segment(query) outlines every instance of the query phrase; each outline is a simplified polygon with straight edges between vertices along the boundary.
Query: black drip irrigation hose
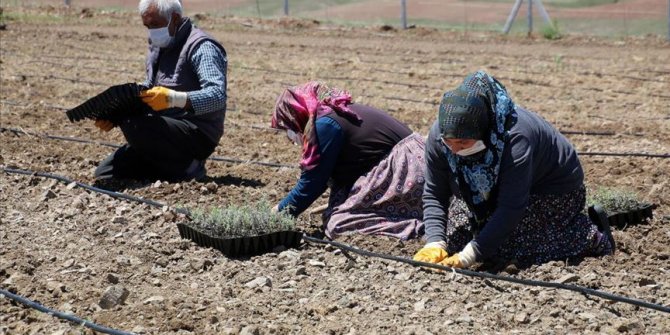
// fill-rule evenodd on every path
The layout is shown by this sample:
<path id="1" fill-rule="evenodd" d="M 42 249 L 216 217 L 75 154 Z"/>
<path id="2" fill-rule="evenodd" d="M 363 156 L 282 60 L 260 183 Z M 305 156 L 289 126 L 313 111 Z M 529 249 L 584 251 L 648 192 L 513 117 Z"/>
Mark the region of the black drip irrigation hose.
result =
<path id="1" fill-rule="evenodd" d="M 364 256 L 390 260 L 405 263 L 417 267 L 425 267 L 464 275 L 474 277 L 492 279 L 530 286 L 546 287 L 567 290 L 600 297 L 611 301 L 620 302 L 651 309 L 667 313 L 670 313 L 670 307 L 665 306 L 609 293 L 580 286 L 534 280 L 523 279 L 483 272 L 453 268 L 431 263 L 420 262 L 405 258 L 386 254 L 377 253 L 353 247 L 342 243 L 320 239 L 303 234 L 303 239 L 309 242 L 332 245 L 342 250 L 344 254 L 348 251 Z M 114 197 L 162 208 L 167 205 L 158 202 L 128 195 L 121 193 L 104 190 L 72 180 L 66 177 L 47 173 L 42 173 L 18 169 L 3 168 L 3 172 L 38 176 L 55 179 L 68 184 L 75 183 L 83 188 L 96 192 L 101 192 Z M 188 215 L 188 210 L 182 210 L 181 213 Z"/>
<path id="2" fill-rule="evenodd" d="M 41 75 L 23 74 L 19 73 L 17 74 L 9 74 L 9 76 L 19 77 L 34 78 L 47 79 L 51 79 L 67 81 L 75 83 L 82 83 L 94 85 L 100 85 L 104 86 L 109 84 L 103 82 L 87 80 L 75 78 L 66 77 L 51 75 Z"/>
<path id="3" fill-rule="evenodd" d="M 670 154 L 660 154 L 638 153 L 620 153 L 598 152 L 578 152 L 578 156 L 604 156 L 627 157 L 636 157 L 659 158 L 670 158 Z"/>
<path id="4" fill-rule="evenodd" d="M 601 136 L 608 136 L 627 135 L 639 137 L 645 135 L 642 133 L 621 134 L 607 131 L 586 131 L 564 130 L 559 130 L 560 133 L 567 135 Z M 392 100 L 438 105 L 440 103 L 414 99 L 386 96 L 381 96 L 380 98 Z M 28 107 L 30 105 L 26 105 L 10 100 L 0 100 L 0 103 L 4 103 L 13 106 L 24 108 Z M 251 125 L 250 128 L 263 130 L 280 131 L 276 129 L 264 126 L 255 125 Z M 68 110 L 68 108 L 54 105 L 44 105 L 44 106 L 56 109 L 64 110 Z M 238 127 L 243 127 L 245 126 L 229 121 L 226 124 Z M 371 98 L 378 98 L 375 96 L 363 95 L 359 95 L 360 97 Z M 292 84 L 282 82 L 281 84 L 285 86 L 292 86 Z M 229 109 L 230 111 L 234 111 L 234 109 Z"/>
<path id="5" fill-rule="evenodd" d="M 613 132 L 608 132 L 588 131 L 577 131 L 559 130 L 560 133 L 568 135 L 581 135 L 602 136 L 614 136 L 617 134 Z"/>
<path id="6" fill-rule="evenodd" d="M 256 161 L 246 160 L 216 156 L 212 156 L 208 158 L 210 160 L 227 162 L 239 164 L 252 164 L 256 165 L 272 167 L 277 168 L 285 168 L 298 169 L 298 167 L 293 165 L 284 164 L 268 162 L 260 161 Z"/>
<path id="7" fill-rule="evenodd" d="M 449 267 L 437 264 L 415 261 L 411 259 L 385 254 L 377 253 L 357 248 L 341 243 L 333 241 L 329 241 L 305 235 L 303 235 L 303 239 L 307 241 L 322 244 L 329 244 L 341 249 L 365 256 L 390 260 L 408 264 L 417 267 L 424 267 L 475 277 L 491 279 L 515 283 L 523 285 L 545 287 L 561 289 L 577 292 L 587 295 L 597 296 L 608 300 L 630 304 L 637 306 L 656 310 L 670 314 L 670 307 L 665 306 L 627 297 L 620 296 L 605 292 L 580 286 L 553 282 L 523 279 L 489 273 Z"/>
<path id="8" fill-rule="evenodd" d="M 99 325 L 90 321 L 79 318 L 75 316 L 51 309 L 36 302 L 15 294 L 3 289 L 0 289 L 0 296 L 4 296 L 8 298 L 24 305 L 55 317 L 69 321 L 75 324 L 84 326 L 94 330 L 94 331 L 107 334 L 118 335 L 134 335 L 134 333 L 118 330 Z"/>
<path id="9" fill-rule="evenodd" d="M 24 109 L 33 106 L 33 104 L 22 104 L 18 102 L 11 100 L 4 99 L 0 99 L 0 104 L 4 104 L 17 107 Z M 40 103 L 39 105 L 49 108 L 51 108 L 61 110 L 68 110 L 68 108 L 60 106 L 48 104 L 42 104 Z"/>
<path id="10" fill-rule="evenodd" d="M 83 183 L 74 180 L 66 177 L 54 174 L 27 170 L 3 167 L 3 171 L 7 173 L 21 174 L 23 175 L 43 177 L 57 180 L 67 184 L 75 183 L 77 186 L 90 191 L 107 195 L 112 197 L 146 204 L 154 207 L 163 208 L 167 206 L 167 205 L 148 199 L 144 199 L 140 197 L 108 190 L 107 190 Z M 177 212 L 183 214 L 189 214 L 188 210 L 181 208 L 172 208 Z"/>
<path id="11" fill-rule="evenodd" d="M 334 76 L 332 77 L 323 77 L 323 79 L 334 80 L 354 80 L 372 82 L 377 82 L 389 85 L 399 85 L 414 88 L 428 88 L 433 89 L 435 88 L 428 85 L 404 83 L 379 79 L 363 78 L 356 78 L 338 77 Z M 240 66 L 240 68 L 252 71 L 260 71 L 270 73 L 278 73 L 299 76 L 304 75 L 297 72 L 289 71 L 284 71 L 244 66 Z M 550 84 L 537 82 L 533 80 L 525 79 L 518 79 L 502 77 L 498 79 L 521 82 L 522 84 L 546 87 L 554 87 Z M 646 81 L 653 81 L 662 82 L 664 81 L 651 80 L 630 76 L 621 76 L 621 78 L 632 79 Z M 649 96 L 666 99 L 670 99 L 670 95 L 667 95 L 651 93 Z M 624 95 L 632 95 L 636 93 L 626 91 L 616 90 L 612 92 Z M 107 60 L 112 61 L 112 58 L 81 57 L 78 59 L 86 59 L 84 60 L 94 59 Z M 584 90 L 602 92 L 603 89 L 588 87 Z M 71 78 L 55 77 L 52 76 L 49 78 L 73 81 Z M 43 58 L 64 58 L 66 57 L 50 56 L 40 56 Z M 448 74 L 440 74 L 443 76 L 448 76 L 459 77 L 462 75 Z M 599 76 L 607 75 L 610 76 L 617 76 L 615 75 L 597 73 L 592 75 Z M 533 73 L 535 72 L 521 71 L 527 73 Z M 97 84 L 97 82 L 89 82 L 92 84 Z M 121 61 L 129 61 L 131 60 L 124 59 Z M 34 59 L 40 59 L 37 57 L 31 57 Z M 366 63 L 377 63 L 368 61 Z M 579 73 L 582 74 L 590 74 L 588 73 Z M 136 62 L 134 59 L 132 62 Z"/>
<path id="12" fill-rule="evenodd" d="M 359 81 L 365 82 L 378 83 L 389 85 L 405 86 L 411 88 L 419 88 L 435 90 L 442 90 L 443 88 L 422 84 L 416 84 L 380 79 L 351 77 L 333 76 L 325 76 L 319 78 L 326 80 Z M 545 83 L 530 79 L 524 79 L 499 76 L 500 77 L 496 77 L 502 81 L 514 82 L 524 84 L 530 86 L 536 86 L 553 88 L 555 86 L 549 83 Z M 267 69 L 245 66 L 241 66 L 240 68 L 245 70 L 269 73 L 274 73 L 298 76 L 304 76 L 304 75 L 296 72 Z M 586 87 L 582 89 L 589 91 L 603 92 L 603 89 L 595 87 Z M 670 99 L 670 95 L 652 94 L 648 94 L 651 96 L 666 99 Z M 622 95 L 634 95 L 634 92 L 622 91 L 612 91 Z"/>
<path id="13" fill-rule="evenodd" d="M 407 87 L 412 88 L 423 88 L 427 89 L 440 90 L 441 88 L 423 84 L 414 84 L 410 83 L 393 81 L 380 79 L 364 78 L 351 77 L 337 76 L 323 76 L 319 79 L 328 80 L 333 80 L 352 81 L 365 82 L 380 83 L 388 85 L 394 85 Z M 304 76 L 303 74 L 295 72 L 267 69 L 245 66 L 240 66 L 241 69 L 260 72 L 284 74 L 296 76 Z"/>
<path id="14" fill-rule="evenodd" d="M 10 131 L 16 133 L 21 133 L 51 139 L 93 144 L 102 145 L 117 148 L 121 145 L 105 142 L 101 142 L 71 137 L 67 137 L 33 133 L 18 129 L 12 128 L 0 127 L 0 131 Z M 216 156 L 210 156 L 209 160 L 235 163 L 240 164 L 246 163 L 251 164 L 279 168 L 286 168 L 299 169 L 296 166 L 292 165 L 277 163 L 258 161 L 245 160 L 239 159 Z M 583 156 L 604 156 L 627 157 L 666 158 L 670 158 L 670 154 L 631 153 L 590 152 L 578 152 L 578 155 Z M 585 132 L 580 132 L 578 133 L 582 134 Z"/>
<path id="15" fill-rule="evenodd" d="M 638 77 L 630 75 L 622 75 L 606 73 L 586 71 L 578 72 L 579 75 L 585 75 L 599 77 L 610 77 L 640 81 L 665 83 L 666 81 L 650 78 Z M 121 62 L 134 63 L 141 62 L 142 58 L 133 59 L 127 58 L 106 57 L 92 56 L 86 55 L 84 56 L 78 56 L 76 60 L 102 60 L 117 63 Z M 9 50 L 0 50 L 4 53 L 16 54 L 38 60 L 47 58 L 72 60 L 71 56 L 45 55 L 36 56 Z M 373 64 L 377 65 L 380 64 L 397 66 L 400 63 L 408 63 L 406 58 L 401 58 L 394 62 L 385 62 L 378 59 L 359 59 L 360 63 Z M 499 72 L 516 72 L 537 75 L 544 75 L 547 73 L 540 71 L 495 69 Z M 652 73 L 663 75 L 670 74 L 670 71 L 662 71 L 640 68 L 632 69 L 637 72 Z M 402 74 L 408 74 L 415 71 L 406 72 L 389 70 L 371 69 L 371 71 L 384 72 Z M 349 61 L 352 59 L 345 57 L 332 57 L 327 58 L 332 61 Z M 435 73 L 441 77 L 449 76 L 461 78 L 463 74 Z M 423 65 L 444 65 L 443 63 L 435 61 L 429 61 L 420 63 Z M 450 53 L 468 56 L 474 54 L 473 52 L 458 52 L 450 51 Z M 285 57 L 288 55 L 294 56 L 294 53 L 286 53 L 279 56 Z M 374 54 L 374 56 L 384 56 L 381 54 Z M 549 62 L 540 58 L 536 60 Z M 670 98 L 670 96 L 664 95 L 660 96 Z M 244 44 L 238 47 L 245 48 Z M 82 48 L 79 48 L 85 51 L 89 51 Z M 359 52 L 360 48 L 354 51 Z M 350 47 L 349 50 L 354 50 Z"/>
<path id="16" fill-rule="evenodd" d="M 107 142 L 103 142 L 73 137 L 69 137 L 35 133 L 19 129 L 14 128 L 0 127 L 0 131 L 9 131 L 15 133 L 20 133 L 49 139 L 67 141 L 88 144 L 92 144 L 114 148 L 120 148 L 122 145 Z M 247 160 L 217 156 L 210 156 L 207 160 L 227 162 L 238 164 L 248 164 L 272 167 L 277 168 L 285 168 L 298 169 L 298 167 L 293 165 L 260 161 Z"/>

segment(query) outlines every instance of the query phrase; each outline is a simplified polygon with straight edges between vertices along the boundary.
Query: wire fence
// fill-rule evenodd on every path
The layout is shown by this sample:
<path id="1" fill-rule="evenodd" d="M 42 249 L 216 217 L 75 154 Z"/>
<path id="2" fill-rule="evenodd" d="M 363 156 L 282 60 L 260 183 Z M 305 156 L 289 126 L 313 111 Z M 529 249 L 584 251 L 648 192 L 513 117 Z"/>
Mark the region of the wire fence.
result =
<path id="1" fill-rule="evenodd" d="M 314 24 L 321 22 L 351 25 L 368 25 L 386 26 L 386 29 L 421 27 L 433 27 L 467 31 L 502 31 L 509 27 L 510 33 L 527 33 L 531 31 L 549 38 L 557 38 L 564 34 L 579 34 L 613 36 L 652 35 L 663 36 L 670 41 L 670 0 L 439 0 L 365 0 L 361 1 L 349 0 L 240 0 L 234 1 L 202 0 L 197 2 L 185 1 L 186 14 L 204 13 L 212 15 L 254 17 L 268 19 L 286 17 L 312 20 Z M 5 0 L 4 4 L 12 6 L 59 6 L 87 7 L 108 10 L 136 10 L 138 0 Z"/>

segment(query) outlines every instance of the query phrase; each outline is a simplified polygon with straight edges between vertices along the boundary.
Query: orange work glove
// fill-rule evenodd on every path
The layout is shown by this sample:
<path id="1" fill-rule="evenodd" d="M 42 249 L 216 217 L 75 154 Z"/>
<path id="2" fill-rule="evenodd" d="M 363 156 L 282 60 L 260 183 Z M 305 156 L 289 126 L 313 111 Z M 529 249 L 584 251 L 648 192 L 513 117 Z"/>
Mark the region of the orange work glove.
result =
<path id="1" fill-rule="evenodd" d="M 433 263 L 438 263 L 449 256 L 445 249 L 446 245 L 442 242 L 432 242 L 428 243 L 414 255 L 413 260 L 422 262 Z"/>
<path id="2" fill-rule="evenodd" d="M 188 96 L 186 92 L 178 92 L 162 86 L 157 86 L 147 90 L 140 92 L 140 98 L 155 111 L 159 111 L 174 107 L 184 108 L 187 102 Z"/>
<path id="3" fill-rule="evenodd" d="M 107 132 L 114 128 L 116 126 L 112 122 L 108 120 L 99 119 L 94 122 L 94 125 L 102 131 Z"/>

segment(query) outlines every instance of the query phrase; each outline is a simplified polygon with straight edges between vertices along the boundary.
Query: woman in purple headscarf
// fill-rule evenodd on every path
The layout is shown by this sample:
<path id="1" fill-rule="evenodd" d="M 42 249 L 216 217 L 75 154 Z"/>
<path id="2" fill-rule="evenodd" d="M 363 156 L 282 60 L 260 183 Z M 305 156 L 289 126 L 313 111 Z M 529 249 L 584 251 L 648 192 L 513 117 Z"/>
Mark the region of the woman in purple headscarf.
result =
<path id="1" fill-rule="evenodd" d="M 272 118 L 271 127 L 286 131 L 289 139 L 302 146 L 301 173 L 300 179 L 290 192 L 275 208 L 297 216 L 306 209 L 330 186 L 330 200 L 323 216 L 325 234 L 330 238 L 349 233 L 374 234 L 392 236 L 405 240 L 423 234 L 421 197 L 423 185 L 424 142 L 422 137 L 414 133 L 406 126 L 383 111 L 367 106 L 353 103 L 348 92 L 326 87 L 316 81 L 286 89 L 278 98 Z"/>

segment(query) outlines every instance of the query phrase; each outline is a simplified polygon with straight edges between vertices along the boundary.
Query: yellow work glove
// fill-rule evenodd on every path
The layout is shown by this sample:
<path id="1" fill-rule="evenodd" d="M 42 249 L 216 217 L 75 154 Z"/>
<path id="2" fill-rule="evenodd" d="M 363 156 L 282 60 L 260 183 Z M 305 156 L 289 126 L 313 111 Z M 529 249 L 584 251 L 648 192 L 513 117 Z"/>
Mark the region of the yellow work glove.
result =
<path id="1" fill-rule="evenodd" d="M 413 260 L 422 262 L 433 263 L 438 263 L 449 256 L 444 247 L 447 246 L 442 242 L 432 242 L 427 244 L 414 255 Z"/>
<path id="2" fill-rule="evenodd" d="M 478 253 L 476 250 L 475 244 L 471 240 L 460 253 L 457 253 L 445 259 L 438 264 L 446 266 L 453 268 L 467 268 L 476 263 Z"/>
<path id="3" fill-rule="evenodd" d="M 114 128 L 115 124 L 108 120 L 99 119 L 94 122 L 94 125 L 102 131 L 107 132 Z"/>
<path id="4" fill-rule="evenodd" d="M 162 86 L 157 86 L 147 90 L 140 92 L 140 98 L 155 111 L 159 111 L 174 107 L 185 108 L 187 101 L 187 92 L 178 92 Z"/>
<path id="5" fill-rule="evenodd" d="M 440 262 L 439 263 L 440 265 L 447 266 L 453 268 L 462 268 L 463 266 L 460 259 L 459 253 L 455 254 L 455 255 L 448 257 Z"/>

